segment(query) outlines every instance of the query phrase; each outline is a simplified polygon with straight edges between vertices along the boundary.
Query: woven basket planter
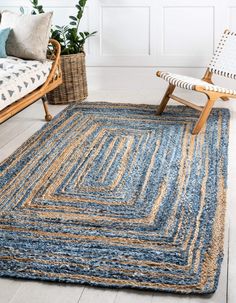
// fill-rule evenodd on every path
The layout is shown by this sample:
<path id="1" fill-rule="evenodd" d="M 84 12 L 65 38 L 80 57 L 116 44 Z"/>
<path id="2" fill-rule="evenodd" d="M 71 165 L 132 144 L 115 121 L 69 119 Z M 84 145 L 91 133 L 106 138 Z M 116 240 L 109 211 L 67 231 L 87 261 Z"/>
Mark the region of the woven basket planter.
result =
<path id="1" fill-rule="evenodd" d="M 83 100 L 87 98 L 88 94 L 86 73 L 85 60 L 85 53 L 79 53 L 77 54 L 69 55 L 65 55 L 61 56 L 61 63 L 63 83 L 55 89 L 47 94 L 48 101 L 52 104 L 66 104 L 74 102 L 78 102 Z"/>

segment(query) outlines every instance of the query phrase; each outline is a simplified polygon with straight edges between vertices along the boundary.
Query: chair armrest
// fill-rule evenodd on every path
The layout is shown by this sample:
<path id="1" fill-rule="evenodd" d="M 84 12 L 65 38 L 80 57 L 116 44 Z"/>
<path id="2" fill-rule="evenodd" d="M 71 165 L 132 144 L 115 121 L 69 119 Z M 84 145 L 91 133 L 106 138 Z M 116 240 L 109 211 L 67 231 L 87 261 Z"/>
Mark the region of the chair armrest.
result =
<path id="1" fill-rule="evenodd" d="M 54 80 L 55 76 L 61 78 L 62 76 L 60 62 L 61 47 L 58 41 L 54 40 L 55 39 L 50 39 L 49 41 L 47 57 L 48 59 L 53 61 L 52 67 L 49 75 L 46 81 L 41 88 L 42 89 L 43 89 L 50 83 Z"/>

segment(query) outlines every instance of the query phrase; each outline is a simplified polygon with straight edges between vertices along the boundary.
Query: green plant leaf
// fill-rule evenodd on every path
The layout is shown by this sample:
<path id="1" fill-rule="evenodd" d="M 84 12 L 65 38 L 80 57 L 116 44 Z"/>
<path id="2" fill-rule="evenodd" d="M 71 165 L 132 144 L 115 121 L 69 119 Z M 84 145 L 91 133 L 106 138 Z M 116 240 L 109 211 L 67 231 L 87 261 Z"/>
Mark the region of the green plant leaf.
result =
<path id="1" fill-rule="evenodd" d="M 36 7 L 39 13 L 44 13 L 44 11 L 42 5 Z"/>
<path id="2" fill-rule="evenodd" d="M 67 25 L 62 27 L 64 31 L 70 30 L 68 29 L 71 28 Z"/>
<path id="3" fill-rule="evenodd" d="M 74 16 L 69 16 L 69 18 L 75 21 L 77 21 L 77 18 Z"/>
<path id="4" fill-rule="evenodd" d="M 83 11 L 82 10 L 78 12 L 77 17 L 79 20 L 81 19 L 83 15 Z"/>
<path id="5" fill-rule="evenodd" d="M 20 10 L 21 14 L 24 14 L 25 12 L 23 7 L 21 5 Z"/>
<path id="6" fill-rule="evenodd" d="M 86 4 L 87 0 L 80 0 L 79 3 L 80 6 L 84 7 Z"/>

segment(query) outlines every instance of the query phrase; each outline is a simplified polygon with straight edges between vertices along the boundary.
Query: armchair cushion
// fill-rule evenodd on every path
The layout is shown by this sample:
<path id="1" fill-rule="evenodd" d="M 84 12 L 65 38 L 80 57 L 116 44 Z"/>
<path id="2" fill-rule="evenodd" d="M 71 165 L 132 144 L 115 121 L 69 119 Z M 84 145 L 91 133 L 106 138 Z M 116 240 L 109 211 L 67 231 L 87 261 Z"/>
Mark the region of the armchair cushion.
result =
<path id="1" fill-rule="evenodd" d="M 52 61 L 47 60 L 43 62 L 38 61 L 34 60 L 25 60 L 17 58 L 11 57 L 1 58 L 0 61 L 0 110 L 30 93 L 45 83 L 50 72 L 52 65 Z"/>
<path id="2" fill-rule="evenodd" d="M 205 90 L 222 93 L 234 95 L 236 95 L 236 90 L 232 89 L 230 89 L 215 85 L 199 79 L 181 75 L 168 72 L 159 72 L 158 75 L 159 77 L 176 86 L 184 89 L 191 90 L 195 90 L 195 86 L 200 86 L 204 88 Z"/>

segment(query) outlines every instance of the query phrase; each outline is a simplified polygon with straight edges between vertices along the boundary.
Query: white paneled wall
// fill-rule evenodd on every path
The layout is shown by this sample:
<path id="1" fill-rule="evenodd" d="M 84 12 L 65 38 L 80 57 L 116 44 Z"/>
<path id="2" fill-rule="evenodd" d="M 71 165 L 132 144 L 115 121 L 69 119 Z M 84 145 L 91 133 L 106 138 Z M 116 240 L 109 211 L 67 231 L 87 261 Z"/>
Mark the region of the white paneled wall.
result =
<path id="1" fill-rule="evenodd" d="M 154 80 L 154 72 L 156 68 L 168 69 L 198 76 L 209 60 L 223 30 L 229 28 L 236 31 L 236 0 L 88 0 L 88 2 L 81 29 L 92 31 L 97 30 L 98 34 L 90 40 L 86 47 L 89 83 L 91 89 L 133 89 L 137 80 L 137 89 L 142 84 L 143 89 L 156 88 L 161 82 Z M 68 22 L 68 16 L 74 12 L 74 4 L 78 1 L 72 0 L 42 0 L 45 10 L 54 10 L 54 22 L 61 25 Z M 10 9 L 19 12 L 19 5 L 23 6 L 30 11 L 29 0 L 0 0 L 0 9 Z"/>

